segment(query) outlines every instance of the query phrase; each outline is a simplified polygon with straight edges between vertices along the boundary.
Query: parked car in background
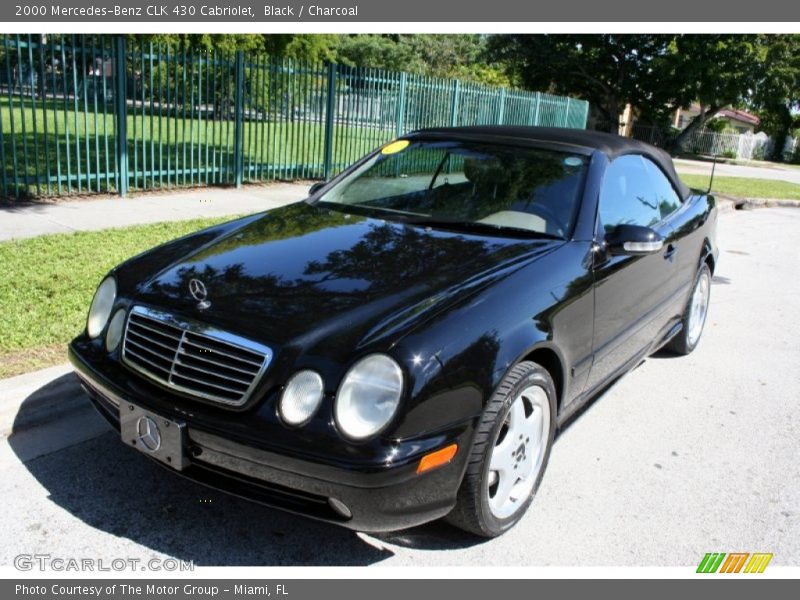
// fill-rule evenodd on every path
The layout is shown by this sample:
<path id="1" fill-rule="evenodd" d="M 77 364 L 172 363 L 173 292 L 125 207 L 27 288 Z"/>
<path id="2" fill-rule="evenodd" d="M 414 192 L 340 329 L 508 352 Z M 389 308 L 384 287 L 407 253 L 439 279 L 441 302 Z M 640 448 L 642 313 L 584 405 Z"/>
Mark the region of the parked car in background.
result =
<path id="1" fill-rule="evenodd" d="M 115 267 L 101 283 L 90 308 L 86 329 L 70 344 L 70 357 L 94 405 L 121 433 L 122 441 L 186 477 L 268 505 L 368 532 L 400 529 L 443 517 L 478 536 L 498 536 L 525 514 L 542 479 L 557 430 L 601 390 L 659 348 L 686 355 L 698 345 L 708 309 L 711 279 L 717 257 L 715 199 L 688 189 L 679 181 L 669 156 L 649 145 L 596 132 L 528 127 L 469 127 L 418 131 L 379 148 L 329 182 L 316 184 L 308 200 L 212 227 L 157 247 Z"/>

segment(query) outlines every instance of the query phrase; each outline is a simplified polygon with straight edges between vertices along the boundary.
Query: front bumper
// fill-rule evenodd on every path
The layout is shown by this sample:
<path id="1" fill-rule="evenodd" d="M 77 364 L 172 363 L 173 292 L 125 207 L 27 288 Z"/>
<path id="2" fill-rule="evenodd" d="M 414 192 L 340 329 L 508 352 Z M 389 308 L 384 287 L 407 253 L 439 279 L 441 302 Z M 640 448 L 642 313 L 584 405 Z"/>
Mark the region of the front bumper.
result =
<path id="1" fill-rule="evenodd" d="M 362 531 L 392 531 L 418 525 L 444 516 L 453 508 L 464 471 L 474 425 L 466 423 L 424 441 L 408 441 L 412 454 L 407 447 L 398 453 L 407 457 L 402 464 L 392 465 L 383 461 L 368 466 L 361 461 L 350 468 L 341 464 L 333 466 L 255 447 L 228 436 L 211 431 L 184 415 L 186 466 L 180 471 L 158 463 L 171 471 L 208 486 L 269 506 Z M 132 394 L 122 382 L 115 382 L 94 367 L 74 341 L 70 346 L 69 357 L 91 401 L 100 414 L 119 431 L 120 425 L 119 410 L 131 402 L 159 415 L 151 400 L 140 394 Z M 431 449 L 457 442 L 459 450 L 452 462 L 432 471 L 417 476 L 416 468 L 422 455 Z M 414 448 L 418 448 L 416 460 L 413 456 Z"/>

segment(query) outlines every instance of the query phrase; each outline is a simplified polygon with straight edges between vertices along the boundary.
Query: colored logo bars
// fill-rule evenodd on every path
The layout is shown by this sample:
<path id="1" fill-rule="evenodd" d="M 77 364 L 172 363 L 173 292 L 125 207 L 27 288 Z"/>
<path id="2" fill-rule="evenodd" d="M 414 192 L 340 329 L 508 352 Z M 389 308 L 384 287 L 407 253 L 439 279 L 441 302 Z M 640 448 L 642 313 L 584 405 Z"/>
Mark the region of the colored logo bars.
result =
<path id="1" fill-rule="evenodd" d="M 697 573 L 763 573 L 773 556 L 773 553 L 706 553 L 696 570 Z"/>

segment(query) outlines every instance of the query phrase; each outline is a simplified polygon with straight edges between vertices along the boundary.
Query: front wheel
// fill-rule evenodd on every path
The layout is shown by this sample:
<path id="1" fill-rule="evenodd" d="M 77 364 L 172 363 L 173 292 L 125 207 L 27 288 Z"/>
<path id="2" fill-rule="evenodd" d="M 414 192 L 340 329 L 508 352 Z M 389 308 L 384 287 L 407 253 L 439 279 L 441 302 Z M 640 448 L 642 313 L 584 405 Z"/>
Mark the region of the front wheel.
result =
<path id="1" fill-rule="evenodd" d="M 460 528 L 485 537 L 496 537 L 515 525 L 525 513 L 532 500 L 544 474 L 555 433 L 556 396 L 554 384 L 548 372 L 536 363 L 525 361 L 515 366 L 502 381 L 487 405 L 479 425 L 466 473 L 458 493 L 457 505 L 447 518 L 450 523 Z"/>
<path id="2" fill-rule="evenodd" d="M 705 262 L 700 268 L 697 274 L 689 301 L 683 315 L 683 328 L 666 346 L 666 350 L 681 355 L 687 355 L 695 349 L 701 337 L 706 319 L 710 298 L 711 278 L 711 271 Z"/>

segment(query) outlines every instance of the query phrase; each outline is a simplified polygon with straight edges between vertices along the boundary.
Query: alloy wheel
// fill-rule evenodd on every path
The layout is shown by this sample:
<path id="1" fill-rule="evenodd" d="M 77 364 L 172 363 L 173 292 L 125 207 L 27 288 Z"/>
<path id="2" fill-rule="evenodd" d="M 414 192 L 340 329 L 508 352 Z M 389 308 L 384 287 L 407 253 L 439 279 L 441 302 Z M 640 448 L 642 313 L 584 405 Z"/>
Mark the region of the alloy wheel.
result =
<path id="1" fill-rule="evenodd" d="M 523 505 L 530 494 L 541 470 L 547 446 L 550 427 L 550 404 L 545 390 L 539 386 L 532 386 L 523 390 L 513 401 L 495 442 L 489 462 L 487 493 L 489 509 L 496 518 L 504 519 L 510 517 Z"/>

